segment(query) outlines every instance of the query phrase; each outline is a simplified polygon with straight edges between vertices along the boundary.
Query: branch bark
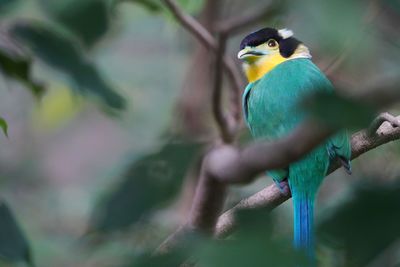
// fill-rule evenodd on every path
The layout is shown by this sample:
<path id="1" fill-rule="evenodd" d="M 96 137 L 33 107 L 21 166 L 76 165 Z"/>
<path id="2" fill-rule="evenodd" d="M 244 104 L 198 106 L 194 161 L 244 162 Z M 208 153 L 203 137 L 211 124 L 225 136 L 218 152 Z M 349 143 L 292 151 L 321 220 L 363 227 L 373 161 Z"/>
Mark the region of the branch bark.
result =
<path id="1" fill-rule="evenodd" d="M 230 121 L 232 118 L 227 117 L 224 113 L 222 101 L 222 87 L 223 77 L 222 70 L 223 58 L 225 53 L 226 45 L 226 36 L 221 33 L 218 37 L 218 47 L 216 51 L 215 69 L 214 84 L 213 92 L 211 102 L 212 100 L 212 109 L 215 121 L 216 121 L 223 141 L 226 143 L 230 143 L 233 139 L 234 133 L 231 132 L 231 128 Z"/>
<path id="2" fill-rule="evenodd" d="M 186 231 L 204 231 L 210 234 L 214 231 L 215 236 L 222 238 L 230 234 L 236 226 L 234 216 L 237 211 L 244 209 L 264 208 L 270 211 L 290 198 L 290 194 L 282 193 L 274 184 L 241 201 L 234 207 L 223 214 L 219 217 L 225 197 L 226 188 L 228 183 L 241 183 L 251 181 L 256 174 L 267 170 L 285 167 L 290 163 L 308 152 L 332 134 L 331 130 L 322 128 L 312 123 L 308 122 L 300 126 L 297 130 L 287 137 L 272 143 L 256 143 L 242 150 L 226 145 L 217 148 L 209 152 L 204 161 L 199 185 L 198 185 L 189 221 L 159 246 L 157 253 L 165 253 L 181 240 Z M 367 134 L 366 130 L 355 133 L 351 138 L 352 150 L 352 159 L 356 158 L 370 150 L 392 141 L 400 139 L 400 127 L 395 127 L 385 121 L 373 136 Z M 330 172 L 336 170 L 340 165 L 335 165 L 330 168 Z"/>
<path id="3" fill-rule="evenodd" d="M 271 210 L 280 205 L 291 197 L 290 195 L 282 193 L 275 184 L 269 186 L 251 196 L 242 200 L 232 208 L 228 210 L 219 217 L 216 227 L 215 234 L 217 237 L 222 238 L 230 234 L 236 226 L 234 217 L 236 212 L 240 210 L 263 208 L 267 210 Z M 396 140 L 400 140 L 400 127 L 382 119 L 379 127 L 373 135 L 369 134 L 366 129 L 353 134 L 351 139 L 352 149 L 352 160 L 377 147 Z M 334 164 L 330 169 L 328 173 L 329 174 L 339 168 L 340 164 Z M 396 119 L 400 119 L 399 115 Z"/>
<path id="4" fill-rule="evenodd" d="M 167 8 L 169 9 L 179 23 L 186 29 L 206 47 L 212 50 L 214 53 L 218 54 L 220 50 L 219 44 L 209 31 L 202 26 L 198 21 L 181 9 L 177 3 L 173 0 L 162 0 Z M 233 107 L 241 107 L 241 93 L 244 83 L 240 79 L 241 76 L 233 60 L 226 56 L 222 56 L 222 64 L 226 72 L 228 78 L 230 82 L 232 90 L 232 95 L 231 99 Z M 232 117 L 236 121 L 233 123 L 239 124 L 241 116 L 240 115 L 240 108 L 232 108 Z M 222 34 L 226 40 L 229 36 Z M 233 124 L 229 122 L 223 122 L 227 125 Z M 237 128 L 236 125 L 230 127 L 233 129 Z"/>

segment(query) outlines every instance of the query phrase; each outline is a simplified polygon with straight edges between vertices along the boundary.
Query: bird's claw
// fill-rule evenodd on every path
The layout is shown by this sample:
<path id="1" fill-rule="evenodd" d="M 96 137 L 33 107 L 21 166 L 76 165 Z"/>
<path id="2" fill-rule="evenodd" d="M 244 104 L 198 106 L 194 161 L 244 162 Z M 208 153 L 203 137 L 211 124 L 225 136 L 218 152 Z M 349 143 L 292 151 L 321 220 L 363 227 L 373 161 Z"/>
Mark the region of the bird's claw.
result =
<path id="1" fill-rule="evenodd" d="M 278 188 L 282 194 L 286 196 L 290 196 L 291 194 L 290 188 L 288 182 L 288 181 L 289 180 L 285 179 L 281 181 L 278 181 L 274 180 L 275 183 Z"/>

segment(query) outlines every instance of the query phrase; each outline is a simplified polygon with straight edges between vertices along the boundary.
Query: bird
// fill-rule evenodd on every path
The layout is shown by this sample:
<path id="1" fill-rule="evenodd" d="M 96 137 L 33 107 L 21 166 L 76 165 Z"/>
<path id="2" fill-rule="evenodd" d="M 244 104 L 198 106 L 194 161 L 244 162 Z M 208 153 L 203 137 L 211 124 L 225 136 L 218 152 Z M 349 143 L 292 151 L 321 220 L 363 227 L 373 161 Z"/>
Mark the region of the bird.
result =
<path id="1" fill-rule="evenodd" d="M 304 43 L 293 37 L 293 31 L 286 29 L 264 28 L 247 35 L 241 42 L 238 57 L 242 62 L 243 71 L 249 82 L 242 96 L 242 104 L 245 121 L 253 137 L 258 140 L 272 141 L 286 136 L 311 116 L 302 104 L 305 98 L 317 93 L 334 93 L 334 88 L 332 84 L 320 69 L 312 62 L 309 48 Z M 287 169 L 272 170 L 267 172 L 279 187 L 281 182 L 287 179 L 293 202 L 293 229 L 294 235 L 293 242 L 295 249 L 302 251 L 314 262 L 315 258 L 313 217 L 315 200 L 318 189 L 327 173 L 330 163 L 337 160 L 341 162 L 346 171 L 351 174 L 350 158 L 351 154 L 351 147 L 347 131 L 341 130 L 297 161 L 290 164 Z"/>

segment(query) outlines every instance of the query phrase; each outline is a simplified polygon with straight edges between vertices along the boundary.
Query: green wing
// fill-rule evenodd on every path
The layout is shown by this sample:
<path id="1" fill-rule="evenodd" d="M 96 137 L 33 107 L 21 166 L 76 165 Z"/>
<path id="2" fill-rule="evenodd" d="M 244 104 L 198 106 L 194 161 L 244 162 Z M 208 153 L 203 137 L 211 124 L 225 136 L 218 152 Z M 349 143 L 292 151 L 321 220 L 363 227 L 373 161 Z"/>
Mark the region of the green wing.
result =
<path id="1" fill-rule="evenodd" d="M 248 85 L 243 95 L 243 109 L 246 122 L 252 134 L 256 138 L 260 138 L 272 140 L 280 138 L 292 132 L 307 116 L 307 112 L 301 106 L 303 99 L 308 96 L 318 92 L 333 92 L 333 86 L 327 78 L 311 60 L 307 59 L 293 59 L 285 62 L 279 65 L 261 79 Z M 328 141 L 325 145 L 328 153 L 331 158 L 340 156 L 346 159 L 350 158 L 350 146 L 347 134 L 341 132 Z M 277 178 L 282 178 L 281 170 Z"/>

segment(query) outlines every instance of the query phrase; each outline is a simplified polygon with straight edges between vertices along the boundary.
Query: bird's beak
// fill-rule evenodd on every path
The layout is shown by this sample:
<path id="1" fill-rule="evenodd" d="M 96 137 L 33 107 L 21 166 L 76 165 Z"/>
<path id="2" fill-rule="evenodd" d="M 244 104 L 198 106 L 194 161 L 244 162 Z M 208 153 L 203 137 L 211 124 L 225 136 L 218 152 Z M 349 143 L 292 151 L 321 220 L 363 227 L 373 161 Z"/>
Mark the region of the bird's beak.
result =
<path id="1" fill-rule="evenodd" d="M 257 49 L 249 47 L 247 47 L 243 49 L 238 53 L 238 59 L 245 60 L 251 58 L 258 57 L 266 55 L 268 55 L 268 52 L 266 51 L 257 50 Z"/>

